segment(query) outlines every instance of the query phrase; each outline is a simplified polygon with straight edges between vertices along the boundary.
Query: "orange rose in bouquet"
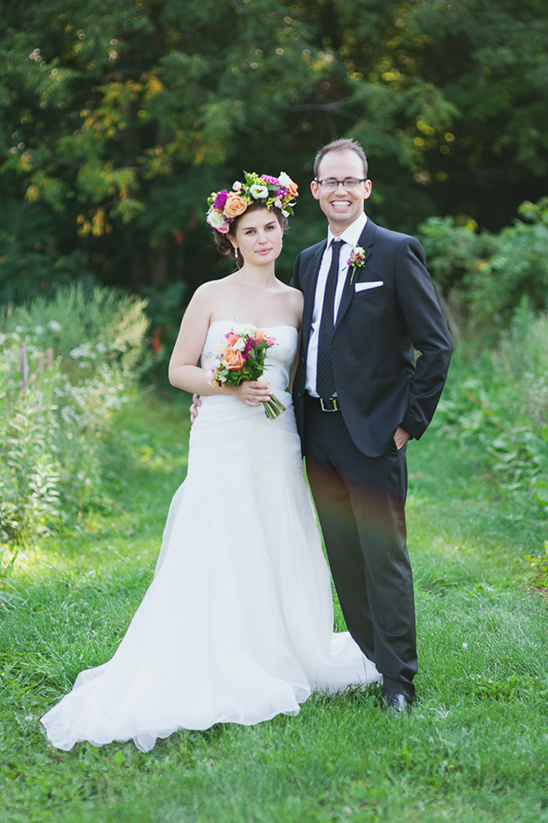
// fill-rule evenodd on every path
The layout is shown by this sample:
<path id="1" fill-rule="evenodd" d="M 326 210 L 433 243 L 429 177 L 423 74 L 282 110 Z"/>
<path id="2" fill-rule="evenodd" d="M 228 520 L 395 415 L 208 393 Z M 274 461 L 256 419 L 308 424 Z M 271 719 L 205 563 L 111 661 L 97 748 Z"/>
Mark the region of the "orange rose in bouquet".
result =
<path id="1" fill-rule="evenodd" d="M 227 369 L 231 371 L 240 370 L 243 368 L 245 361 L 242 352 L 232 348 L 228 348 L 222 359 L 222 365 Z"/>

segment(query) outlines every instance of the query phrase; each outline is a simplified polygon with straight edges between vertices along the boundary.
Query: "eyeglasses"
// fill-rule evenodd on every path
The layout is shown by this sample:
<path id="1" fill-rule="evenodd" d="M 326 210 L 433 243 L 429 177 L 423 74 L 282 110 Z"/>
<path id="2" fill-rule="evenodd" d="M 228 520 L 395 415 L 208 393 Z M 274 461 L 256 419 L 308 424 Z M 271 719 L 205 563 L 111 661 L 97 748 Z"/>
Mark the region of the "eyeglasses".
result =
<path id="1" fill-rule="evenodd" d="M 368 178 L 362 178 L 348 177 L 343 180 L 338 180 L 334 178 L 327 178 L 322 180 L 314 179 L 317 184 L 322 186 L 325 191 L 335 191 L 340 183 L 346 190 L 351 191 L 355 190 L 359 187 L 360 183 L 365 182 Z"/>

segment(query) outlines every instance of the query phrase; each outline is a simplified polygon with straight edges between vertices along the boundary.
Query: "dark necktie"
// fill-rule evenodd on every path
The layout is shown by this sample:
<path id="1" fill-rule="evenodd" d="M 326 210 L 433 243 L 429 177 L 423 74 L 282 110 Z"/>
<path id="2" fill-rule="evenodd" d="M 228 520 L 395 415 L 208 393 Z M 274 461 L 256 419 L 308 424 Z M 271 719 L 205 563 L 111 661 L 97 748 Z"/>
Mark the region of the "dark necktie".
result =
<path id="1" fill-rule="evenodd" d="M 334 240 L 331 245 L 332 253 L 332 259 L 327 279 L 320 323 L 318 347 L 317 372 L 316 386 L 318 395 L 325 400 L 331 398 L 335 392 L 335 384 L 333 375 L 331 351 L 334 323 L 334 304 L 335 294 L 338 277 L 340 251 L 343 244 L 342 240 Z"/>

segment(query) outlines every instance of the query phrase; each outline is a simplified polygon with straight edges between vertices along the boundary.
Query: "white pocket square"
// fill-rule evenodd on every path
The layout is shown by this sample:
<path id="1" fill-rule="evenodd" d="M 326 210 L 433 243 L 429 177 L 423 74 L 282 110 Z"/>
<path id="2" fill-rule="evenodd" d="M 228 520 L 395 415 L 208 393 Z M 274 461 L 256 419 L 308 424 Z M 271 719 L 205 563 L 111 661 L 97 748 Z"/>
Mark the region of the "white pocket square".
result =
<path id="1" fill-rule="evenodd" d="M 372 281 L 368 282 L 357 282 L 355 285 L 355 291 L 358 292 L 380 287 L 384 285 L 384 281 Z"/>

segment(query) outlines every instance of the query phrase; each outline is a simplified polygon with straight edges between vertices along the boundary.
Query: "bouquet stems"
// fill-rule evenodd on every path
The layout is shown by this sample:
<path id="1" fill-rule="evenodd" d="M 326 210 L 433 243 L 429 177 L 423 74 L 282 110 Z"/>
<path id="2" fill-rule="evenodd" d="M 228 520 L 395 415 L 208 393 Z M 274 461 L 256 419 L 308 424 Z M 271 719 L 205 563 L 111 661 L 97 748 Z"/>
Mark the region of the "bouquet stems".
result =
<path id="1" fill-rule="evenodd" d="M 268 419 L 272 420 L 279 416 L 287 408 L 279 400 L 275 395 L 271 395 L 269 400 L 264 403 L 264 407 L 265 413 Z"/>

